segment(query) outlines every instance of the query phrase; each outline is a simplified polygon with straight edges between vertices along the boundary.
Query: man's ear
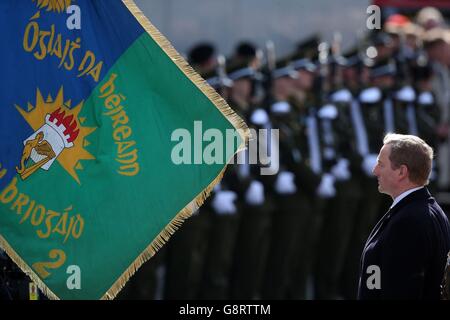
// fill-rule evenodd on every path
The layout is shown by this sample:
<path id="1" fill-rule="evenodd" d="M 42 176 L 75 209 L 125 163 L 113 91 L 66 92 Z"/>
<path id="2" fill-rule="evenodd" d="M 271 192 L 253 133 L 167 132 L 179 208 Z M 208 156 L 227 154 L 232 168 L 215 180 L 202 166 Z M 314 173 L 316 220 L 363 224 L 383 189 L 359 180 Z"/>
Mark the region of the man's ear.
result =
<path id="1" fill-rule="evenodd" d="M 401 179 L 409 177 L 409 171 L 407 166 L 405 165 L 401 165 L 399 169 L 399 175 Z"/>

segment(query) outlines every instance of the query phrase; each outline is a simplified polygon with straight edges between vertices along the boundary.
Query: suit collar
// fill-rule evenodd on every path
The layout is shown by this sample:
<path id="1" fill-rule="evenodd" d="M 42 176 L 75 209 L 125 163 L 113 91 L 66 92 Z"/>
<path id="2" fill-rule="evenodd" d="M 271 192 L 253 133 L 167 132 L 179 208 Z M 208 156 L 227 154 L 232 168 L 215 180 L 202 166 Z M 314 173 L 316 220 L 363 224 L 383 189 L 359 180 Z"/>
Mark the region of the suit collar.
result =
<path id="1" fill-rule="evenodd" d="M 389 210 L 390 214 L 391 215 L 398 211 L 405 206 L 410 203 L 419 200 L 425 200 L 431 197 L 431 195 L 426 187 L 424 187 L 420 189 L 413 192 L 409 194 L 398 202 L 396 205 Z"/>
<path id="2" fill-rule="evenodd" d="M 392 204 L 389 209 L 391 209 L 392 208 L 404 198 L 408 195 L 415 191 L 419 190 L 420 189 L 424 188 L 424 186 L 419 186 L 421 187 L 417 187 L 409 189 L 401 193 L 401 194 L 394 198 L 394 200 Z"/>

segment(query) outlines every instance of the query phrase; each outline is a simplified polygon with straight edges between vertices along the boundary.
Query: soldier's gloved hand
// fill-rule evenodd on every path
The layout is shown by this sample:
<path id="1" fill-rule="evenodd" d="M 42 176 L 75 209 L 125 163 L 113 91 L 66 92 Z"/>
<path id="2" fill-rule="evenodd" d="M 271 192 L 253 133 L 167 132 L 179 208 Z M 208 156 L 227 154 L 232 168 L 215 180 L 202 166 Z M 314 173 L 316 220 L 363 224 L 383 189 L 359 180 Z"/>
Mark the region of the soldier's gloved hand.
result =
<path id="1" fill-rule="evenodd" d="M 339 181 L 346 181 L 350 179 L 351 178 L 351 174 L 349 168 L 349 163 L 348 159 L 342 158 L 340 159 L 339 159 L 338 163 L 333 166 L 331 170 L 331 172 L 338 182 Z"/>
<path id="2" fill-rule="evenodd" d="M 297 190 L 297 188 L 294 179 L 295 181 L 295 176 L 292 172 L 286 171 L 281 171 L 278 175 L 275 184 L 275 191 L 279 194 L 294 194 Z"/>
<path id="3" fill-rule="evenodd" d="M 259 181 L 255 180 L 253 180 L 250 184 L 249 188 L 247 190 L 245 195 L 245 199 L 247 204 L 255 206 L 263 204 L 265 199 L 264 194 L 264 188 L 263 184 Z"/>
<path id="4" fill-rule="evenodd" d="M 335 178 L 332 174 L 326 173 L 322 176 L 322 178 L 320 184 L 317 189 L 317 193 L 319 197 L 326 199 L 334 197 L 336 195 L 336 191 L 334 186 Z"/>
<path id="5" fill-rule="evenodd" d="M 410 86 L 405 86 L 396 92 L 396 97 L 399 101 L 408 102 L 412 102 L 416 99 L 416 95 L 414 89 Z"/>
<path id="6" fill-rule="evenodd" d="M 237 211 L 235 203 L 234 203 L 237 198 L 237 194 L 235 192 L 227 190 L 220 190 L 215 194 L 211 204 L 216 213 L 220 215 L 231 215 L 236 214 Z"/>
<path id="7" fill-rule="evenodd" d="M 377 155 L 375 154 L 370 154 L 365 156 L 362 164 L 362 168 L 367 176 L 369 177 L 373 177 L 374 176 L 372 171 L 375 166 L 377 162 Z"/>

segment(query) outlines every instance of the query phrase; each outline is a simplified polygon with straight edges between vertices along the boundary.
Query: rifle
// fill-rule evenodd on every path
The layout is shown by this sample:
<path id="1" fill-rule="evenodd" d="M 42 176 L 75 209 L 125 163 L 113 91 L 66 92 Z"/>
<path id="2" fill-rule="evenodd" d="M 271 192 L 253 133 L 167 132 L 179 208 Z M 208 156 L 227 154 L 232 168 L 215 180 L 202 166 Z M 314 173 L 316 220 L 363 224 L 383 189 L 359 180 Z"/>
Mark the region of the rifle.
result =
<path id="1" fill-rule="evenodd" d="M 262 62 L 264 58 L 264 52 L 260 49 L 256 49 L 256 63 L 251 65 L 251 67 L 255 67 L 256 75 L 252 80 L 252 93 L 251 104 L 255 106 L 259 106 L 263 102 L 265 98 L 265 94 L 264 79 L 262 76 Z"/>
<path id="2" fill-rule="evenodd" d="M 272 74 L 276 67 L 276 60 L 275 47 L 273 41 L 270 40 L 265 43 L 266 55 L 266 60 L 264 80 L 264 85 L 263 85 L 265 93 L 265 97 L 263 101 L 264 107 L 269 108 L 274 99 L 272 93 L 272 84 L 273 80 L 272 78 Z"/>
<path id="3" fill-rule="evenodd" d="M 358 56 L 361 62 L 358 65 L 357 71 L 359 76 L 359 82 L 362 88 L 367 86 L 368 84 L 366 80 L 362 75 L 366 59 L 368 58 L 366 54 L 367 46 L 366 39 L 364 35 L 364 31 L 360 29 L 357 33 L 356 37 L 358 49 Z"/>
<path id="4" fill-rule="evenodd" d="M 429 61 L 426 53 L 424 47 L 423 40 L 419 37 L 417 37 L 416 40 L 417 51 L 418 53 L 417 60 L 417 65 L 419 66 L 423 66 L 427 65 Z"/>
<path id="5" fill-rule="evenodd" d="M 323 105 L 327 102 L 328 96 L 331 90 L 329 78 L 329 66 L 328 64 L 330 47 L 327 42 L 323 42 L 318 45 L 319 57 L 319 63 L 320 65 L 318 81 L 319 81 L 318 85 L 316 88 L 317 92 L 316 93 L 319 100 L 318 108 Z"/>
<path id="6" fill-rule="evenodd" d="M 335 32 L 334 31 L 331 49 L 334 65 L 333 63 L 332 76 L 333 82 L 332 84 L 334 88 L 334 90 L 338 90 L 338 89 L 343 87 L 343 72 L 342 67 L 339 62 L 339 59 L 342 59 L 341 50 L 342 38 L 342 34 L 339 32 Z"/>
<path id="7" fill-rule="evenodd" d="M 225 87 L 224 83 L 225 83 L 227 77 L 226 74 L 226 60 L 225 56 L 221 54 L 222 55 L 218 55 L 217 60 L 217 73 L 219 81 L 218 93 L 222 96 L 223 96 L 224 92 L 224 87 Z"/>

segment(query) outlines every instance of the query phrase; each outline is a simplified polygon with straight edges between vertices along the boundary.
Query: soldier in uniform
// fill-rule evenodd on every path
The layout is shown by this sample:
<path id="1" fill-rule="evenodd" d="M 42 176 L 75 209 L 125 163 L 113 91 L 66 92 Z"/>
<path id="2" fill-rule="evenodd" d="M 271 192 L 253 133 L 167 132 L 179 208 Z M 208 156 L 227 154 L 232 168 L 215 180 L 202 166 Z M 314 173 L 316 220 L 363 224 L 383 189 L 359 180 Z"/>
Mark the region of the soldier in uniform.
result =
<path id="1" fill-rule="evenodd" d="M 289 276 L 288 297 L 295 299 L 307 299 L 307 281 L 313 270 L 313 265 L 317 252 L 316 243 L 319 235 L 325 199 L 333 197 L 335 193 L 333 176 L 325 173 L 321 143 L 320 122 L 317 116 L 317 112 L 314 106 L 317 101 L 312 91 L 314 85 L 317 68 L 309 58 L 314 56 L 308 54 L 308 48 L 313 41 L 308 41 L 303 48 L 299 48 L 300 52 L 293 56 L 291 65 L 297 72 L 298 78 L 295 82 L 295 91 L 291 94 L 290 98 L 294 111 L 294 116 L 290 123 L 295 139 L 289 149 L 291 154 L 290 158 L 294 160 L 293 170 L 298 188 L 297 205 L 299 209 L 298 228 L 294 244 L 292 264 L 289 269 Z"/>
<path id="2" fill-rule="evenodd" d="M 234 165 L 229 165 L 220 183 L 216 186 L 206 209 L 202 208 L 202 214 L 208 215 L 210 222 L 209 231 L 205 240 L 207 245 L 205 254 L 199 298 L 202 299 L 211 299 L 218 300 L 229 299 L 230 293 L 231 271 L 236 240 L 237 229 L 239 225 L 240 212 L 237 203 L 237 194 L 233 189 L 236 169 Z"/>
<path id="3" fill-rule="evenodd" d="M 188 61 L 195 71 L 201 75 L 205 75 L 216 70 L 218 62 L 216 52 L 214 45 L 208 42 L 203 42 L 194 46 L 189 52 L 188 57 Z"/>
<path id="4" fill-rule="evenodd" d="M 375 48 L 376 55 L 374 58 L 377 62 L 385 60 L 390 58 L 395 55 L 396 48 L 391 36 L 384 32 L 380 31 L 372 34 L 369 40 L 372 47 Z"/>
<path id="5" fill-rule="evenodd" d="M 369 80 L 369 65 L 371 61 L 362 51 L 361 44 L 358 44 L 359 47 L 355 47 L 350 49 L 344 54 L 345 60 L 345 65 L 343 69 L 343 74 L 344 82 L 346 87 L 350 92 L 354 98 L 358 97 L 362 89 L 364 89 L 368 86 Z"/>
<path id="6" fill-rule="evenodd" d="M 232 65 L 239 65 L 251 67 L 255 70 L 259 70 L 262 66 L 262 56 L 263 54 L 261 50 L 256 47 L 253 43 L 247 41 L 243 41 L 236 45 L 232 58 L 231 57 L 230 61 Z"/>
<path id="7" fill-rule="evenodd" d="M 356 131 L 354 125 L 355 110 L 354 109 L 352 92 L 347 88 L 347 84 L 355 79 L 343 76 L 355 74 L 344 70 L 351 68 L 355 69 L 362 60 L 351 55 L 358 55 L 356 50 L 348 56 L 354 60 L 346 59 L 335 53 L 330 61 L 331 69 L 330 80 L 334 89 L 329 98 L 328 103 L 318 112 L 331 113 L 328 117 L 321 117 L 322 127 L 322 135 L 330 137 L 322 140 L 332 140 L 328 144 L 333 156 L 328 156 L 328 166 L 335 179 L 336 197 L 331 198 L 326 207 L 318 250 L 319 253 L 327 252 L 327 254 L 319 254 L 316 264 L 315 295 L 316 299 L 337 299 L 342 297 L 339 289 L 339 280 L 344 268 L 345 257 L 348 250 L 352 228 L 358 211 L 358 204 L 362 195 L 359 180 L 361 173 L 361 156 L 357 153 L 356 140 Z"/>
<path id="8" fill-rule="evenodd" d="M 287 63 L 290 61 L 280 61 L 272 74 L 272 93 L 273 102 L 270 107 L 270 116 L 272 128 L 279 130 L 279 172 L 273 177 L 274 181 L 271 187 L 276 209 L 272 212 L 268 258 L 263 280 L 262 299 L 285 299 L 288 291 L 288 285 L 292 282 L 289 278 L 291 271 L 291 265 L 296 254 L 295 250 L 298 242 L 298 235 L 303 233 L 301 228 L 305 225 L 305 215 L 301 200 L 304 193 L 304 187 L 299 184 L 299 169 L 302 159 L 302 155 L 299 149 L 296 126 L 298 128 L 296 113 L 289 101 L 295 88 L 294 80 L 297 76 L 297 72 Z"/>
<path id="9" fill-rule="evenodd" d="M 257 135 L 252 137 L 247 150 L 242 151 L 235 159 L 234 171 L 235 175 L 233 188 L 237 193 L 238 197 L 237 201 L 240 215 L 235 246 L 231 277 L 231 299 L 257 299 L 260 294 L 260 285 L 267 251 L 269 215 L 271 207 L 265 186 L 266 182 L 262 172 L 260 163 L 256 163 L 258 148 L 267 148 L 267 140 L 262 138 L 260 130 L 266 130 L 270 129 L 269 117 L 265 109 L 254 104 L 257 85 L 262 81 L 262 75 L 254 66 L 255 55 L 249 55 L 246 60 L 240 59 L 230 67 L 229 74 L 234 83 L 230 96 L 229 103 L 241 118 L 245 120 L 250 129 L 254 129 L 251 135 Z M 256 48 L 252 52 L 256 54 Z M 258 146 L 254 145 L 257 141 Z"/>

